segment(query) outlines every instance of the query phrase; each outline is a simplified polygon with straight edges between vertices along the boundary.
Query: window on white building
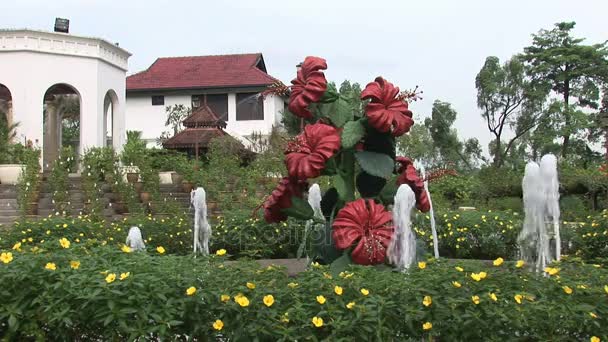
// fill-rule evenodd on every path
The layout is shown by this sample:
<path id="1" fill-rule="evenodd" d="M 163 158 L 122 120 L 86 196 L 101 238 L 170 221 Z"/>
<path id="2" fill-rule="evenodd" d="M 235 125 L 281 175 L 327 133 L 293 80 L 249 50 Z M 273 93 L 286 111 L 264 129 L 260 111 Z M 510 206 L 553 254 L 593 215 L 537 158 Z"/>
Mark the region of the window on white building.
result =
<path id="1" fill-rule="evenodd" d="M 162 96 L 152 96 L 152 105 L 155 106 L 160 106 L 164 105 L 164 96 L 160 95 Z"/>
<path id="2" fill-rule="evenodd" d="M 264 120 L 264 109 L 263 102 L 263 98 L 256 93 L 240 93 L 236 95 L 236 121 L 257 120 Z"/>
<path id="3" fill-rule="evenodd" d="M 221 119 L 228 122 L 228 94 L 206 94 L 206 100 L 207 104 L 216 115 Z"/>

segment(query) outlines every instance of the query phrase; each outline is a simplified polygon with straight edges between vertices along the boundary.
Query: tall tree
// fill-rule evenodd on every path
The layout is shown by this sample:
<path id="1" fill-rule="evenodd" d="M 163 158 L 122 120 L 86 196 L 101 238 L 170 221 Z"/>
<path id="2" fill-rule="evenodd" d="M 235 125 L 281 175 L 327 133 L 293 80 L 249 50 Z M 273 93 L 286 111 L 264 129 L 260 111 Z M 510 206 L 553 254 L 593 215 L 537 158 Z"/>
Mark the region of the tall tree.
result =
<path id="1" fill-rule="evenodd" d="M 572 31 L 575 26 L 575 22 L 563 22 L 555 24 L 552 30 L 541 30 L 533 36 L 532 45 L 525 48 L 522 57 L 526 64 L 526 73 L 534 83 L 552 90 L 560 99 L 561 106 L 559 122 L 564 123 L 559 127 L 562 140 L 562 146 L 561 153 L 564 157 L 568 154 L 571 136 L 575 135 L 585 128 L 575 125 L 576 116 L 580 116 L 583 112 L 576 110 L 580 108 L 589 108 L 598 109 L 599 103 L 601 86 L 608 81 L 608 49 L 605 43 L 601 44 L 587 45 L 582 44 L 584 39 L 572 37 Z"/>
<path id="2" fill-rule="evenodd" d="M 477 99 L 477 105 L 482 111 L 482 116 L 486 122 L 488 129 L 494 137 L 493 142 L 490 147 L 494 166 L 501 167 L 515 142 L 532 129 L 537 123 L 542 111 L 538 105 L 541 92 L 533 88 L 525 77 L 524 66 L 517 57 L 512 58 L 501 65 L 498 57 L 491 56 L 486 58 L 485 63 L 476 77 Z M 514 133 L 513 137 L 503 142 L 506 131 L 510 128 Z"/>

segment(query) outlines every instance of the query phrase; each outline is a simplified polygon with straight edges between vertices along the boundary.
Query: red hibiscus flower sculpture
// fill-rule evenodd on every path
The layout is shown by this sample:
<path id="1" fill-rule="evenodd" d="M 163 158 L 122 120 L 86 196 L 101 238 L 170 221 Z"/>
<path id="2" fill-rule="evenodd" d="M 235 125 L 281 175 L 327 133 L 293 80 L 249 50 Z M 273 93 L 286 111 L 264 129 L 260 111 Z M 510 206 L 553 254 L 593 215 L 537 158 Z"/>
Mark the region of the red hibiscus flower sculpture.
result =
<path id="1" fill-rule="evenodd" d="M 335 244 L 338 249 L 346 249 L 357 243 L 351 255 L 353 261 L 358 264 L 369 265 L 383 263 L 386 256 L 386 251 L 392 236 L 394 228 L 392 224 L 392 215 L 381 204 L 377 204 L 372 200 L 359 199 L 349 203 L 339 211 L 332 225 L 333 230 L 332 235 Z"/>
<path id="2" fill-rule="evenodd" d="M 300 69 L 297 73 L 297 77 L 292 80 L 291 93 L 288 108 L 290 112 L 297 116 L 308 119 L 313 117 L 312 113 L 308 109 L 309 103 L 317 102 L 322 98 L 327 88 L 327 81 L 324 74 L 321 70 L 327 69 L 327 64 L 324 58 L 308 56 L 303 62 Z"/>
<path id="3" fill-rule="evenodd" d="M 400 136 L 408 132 L 413 124 L 412 113 L 408 108 L 408 103 L 398 98 L 399 88 L 395 86 L 381 77 L 377 77 L 374 82 L 368 84 L 361 94 L 361 98 L 365 100 L 370 98 L 371 102 L 366 105 L 365 111 L 371 126 L 381 132 L 388 132 L 392 130 L 392 136 Z"/>
<path id="4" fill-rule="evenodd" d="M 274 223 L 283 221 L 287 219 L 287 216 L 280 210 L 292 207 L 292 196 L 301 197 L 307 186 L 306 182 L 298 181 L 286 177 L 281 180 L 276 188 L 266 200 L 263 205 L 264 209 L 264 217 L 267 223 Z"/>
<path id="5" fill-rule="evenodd" d="M 314 178 L 319 176 L 325 165 L 325 163 L 340 147 L 340 135 L 337 129 L 332 126 L 320 123 L 305 126 L 304 131 L 296 137 L 295 141 L 291 142 L 288 147 L 285 160 L 289 176 L 296 179 L 305 180 L 309 178 Z"/>
<path id="6" fill-rule="evenodd" d="M 406 184 L 410 186 L 414 193 L 416 198 L 416 205 L 419 210 L 423 212 L 428 212 L 430 209 L 430 202 L 428 198 L 427 192 L 424 186 L 424 181 L 418 175 L 416 168 L 415 168 L 411 159 L 404 157 L 397 157 L 396 160 L 400 165 L 398 172 L 400 174 L 397 179 L 397 185 Z"/>

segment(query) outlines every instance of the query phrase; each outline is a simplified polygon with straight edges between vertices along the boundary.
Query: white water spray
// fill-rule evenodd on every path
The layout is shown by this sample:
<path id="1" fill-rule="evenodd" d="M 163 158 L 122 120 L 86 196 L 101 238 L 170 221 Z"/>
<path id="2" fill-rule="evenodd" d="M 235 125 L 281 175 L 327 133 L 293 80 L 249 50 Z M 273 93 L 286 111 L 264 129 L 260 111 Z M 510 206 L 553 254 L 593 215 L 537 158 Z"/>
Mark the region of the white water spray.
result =
<path id="1" fill-rule="evenodd" d="M 545 205 L 546 216 L 552 220 L 555 243 L 555 256 L 556 260 L 560 260 L 561 256 L 560 218 L 559 197 L 559 185 L 557 167 L 557 158 L 552 154 L 547 154 L 541 158 L 540 169 L 543 185 L 543 190 L 546 206 Z"/>
<path id="2" fill-rule="evenodd" d="M 193 248 L 195 256 L 199 252 L 204 255 L 209 255 L 209 240 L 212 232 L 207 217 L 206 193 L 202 187 L 199 187 L 191 192 L 191 203 L 193 206 L 195 211 L 194 216 L 194 227 Z"/>
<path id="3" fill-rule="evenodd" d="M 542 179 L 539 165 L 534 162 L 529 162 L 526 166 L 522 185 L 525 217 L 524 218 L 523 228 L 518 237 L 518 242 L 522 259 L 530 264 L 535 265 L 537 273 L 542 271 L 551 260 L 549 245 L 549 238 L 546 230 L 545 219 L 545 204 Z"/>
<path id="4" fill-rule="evenodd" d="M 320 219 L 324 219 L 321 208 L 321 202 L 322 198 L 321 191 L 319 185 L 315 183 L 309 189 L 308 198 L 308 202 L 314 212 L 314 216 Z"/>
<path id="5" fill-rule="evenodd" d="M 134 226 L 129 229 L 128 236 L 127 236 L 125 244 L 131 248 L 132 250 L 137 251 L 145 250 L 145 246 L 140 228 Z"/>
<path id="6" fill-rule="evenodd" d="M 411 218 L 411 210 L 415 207 L 416 203 L 415 195 L 411 188 L 406 184 L 402 184 L 399 188 L 394 199 L 393 214 L 393 222 L 395 230 L 387 251 L 389 261 L 395 265 L 400 269 L 407 270 L 415 260 L 416 256 L 416 238 L 412 229 Z"/>
<path id="7" fill-rule="evenodd" d="M 433 240 L 434 257 L 439 259 L 438 238 L 436 227 L 436 224 L 434 216 L 434 209 L 431 197 L 430 191 L 428 191 L 428 180 L 424 180 L 424 188 L 426 192 L 428 199 L 430 207 L 429 213 Z M 418 163 L 417 169 L 419 169 L 421 173 L 421 177 L 424 179 L 426 178 L 426 174 L 424 166 L 422 163 Z"/>

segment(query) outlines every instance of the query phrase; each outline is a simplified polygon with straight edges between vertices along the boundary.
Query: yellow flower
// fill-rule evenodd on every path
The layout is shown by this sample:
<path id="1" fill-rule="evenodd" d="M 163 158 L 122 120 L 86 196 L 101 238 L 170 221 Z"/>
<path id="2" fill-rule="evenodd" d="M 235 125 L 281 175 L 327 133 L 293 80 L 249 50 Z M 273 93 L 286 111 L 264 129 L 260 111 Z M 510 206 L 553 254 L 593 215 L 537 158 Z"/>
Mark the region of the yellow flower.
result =
<path id="1" fill-rule="evenodd" d="M 562 287 L 565 293 L 569 295 L 572 294 L 573 290 L 568 286 L 564 286 Z"/>
<path id="2" fill-rule="evenodd" d="M 105 280 L 107 283 L 111 283 L 115 281 L 116 278 L 116 274 L 115 273 L 111 273 L 106 276 Z"/>
<path id="3" fill-rule="evenodd" d="M 56 269 L 56 264 L 51 262 L 49 262 L 45 265 L 45 269 L 55 271 Z"/>
<path id="4" fill-rule="evenodd" d="M 316 298 L 317 302 L 320 304 L 324 304 L 326 302 L 326 298 L 322 295 L 318 295 Z"/>
<path id="5" fill-rule="evenodd" d="M 63 228 L 67 228 L 68 226 L 65 222 L 63 225 Z"/>
<path id="6" fill-rule="evenodd" d="M 493 265 L 495 266 L 499 266 L 503 264 L 504 260 L 502 257 L 500 257 L 498 258 L 493 261 Z"/>
<path id="7" fill-rule="evenodd" d="M 281 322 L 285 323 L 289 323 L 290 321 L 288 317 L 289 313 L 287 311 L 281 318 Z"/>
<path id="8" fill-rule="evenodd" d="M 219 331 L 220 329 L 221 331 L 224 325 L 223 321 L 218 319 L 219 320 L 217 320 L 213 323 L 213 327 L 214 329 Z"/>
<path id="9" fill-rule="evenodd" d="M 463 272 L 464 270 L 462 267 L 458 266 L 456 266 L 455 269 L 460 272 Z"/>
<path id="10" fill-rule="evenodd" d="M 4 252 L 0 254 L 0 261 L 1 261 L 5 264 L 6 264 L 10 263 L 13 259 L 13 256 L 11 252 Z"/>
<path id="11" fill-rule="evenodd" d="M 518 260 L 516 264 L 516 267 L 519 268 L 523 267 L 525 263 L 523 260 Z"/>
<path id="12" fill-rule="evenodd" d="M 321 265 L 317 262 L 313 262 L 312 265 L 314 268 L 319 268 Z"/>
<path id="13" fill-rule="evenodd" d="M 460 283 L 457 281 L 452 281 L 452 285 L 457 288 L 460 288 L 462 286 L 461 283 Z"/>
<path id="14" fill-rule="evenodd" d="M 220 300 L 225 303 L 226 302 L 230 300 L 230 296 L 225 294 L 223 294 L 220 296 Z"/>
<path id="15" fill-rule="evenodd" d="M 274 303 L 274 299 L 273 295 L 267 295 L 263 297 L 263 302 L 267 307 L 271 307 Z"/>
<path id="16" fill-rule="evenodd" d="M 66 249 L 70 247 L 70 242 L 69 240 L 65 238 L 61 238 L 59 241 L 59 242 L 61 246 L 62 247 Z"/>
<path id="17" fill-rule="evenodd" d="M 591 312 L 589 312 L 590 316 L 595 319 L 598 317 L 595 313 Z"/>
<path id="18" fill-rule="evenodd" d="M 590 338 L 590 342 L 599 342 L 601 341 L 600 338 L 596 337 L 597 336 L 593 336 Z"/>
<path id="19" fill-rule="evenodd" d="M 354 308 L 355 304 L 355 302 L 349 302 L 346 306 L 347 308 L 352 310 Z"/>
<path id="20" fill-rule="evenodd" d="M 428 307 L 432 305 L 432 297 L 430 296 L 424 296 L 422 303 L 424 306 Z"/>
<path id="21" fill-rule="evenodd" d="M 322 327 L 324 323 L 322 318 L 316 316 L 312 318 L 312 322 L 314 326 L 318 328 Z"/>
<path id="22" fill-rule="evenodd" d="M 425 269 L 426 267 L 426 262 L 422 261 L 418 262 L 418 267 L 421 269 Z"/>
<path id="23" fill-rule="evenodd" d="M 197 290 L 196 287 L 192 286 L 190 287 L 186 290 L 186 294 L 189 296 L 191 296 L 195 294 Z"/>
<path id="24" fill-rule="evenodd" d="M 360 291 L 362 295 L 367 296 L 369 294 L 369 290 L 368 290 L 364 288 L 363 287 Z"/>
<path id="25" fill-rule="evenodd" d="M 514 296 L 515 301 L 519 304 L 523 303 L 522 302 L 523 296 L 519 294 L 518 294 Z"/>
<path id="26" fill-rule="evenodd" d="M 298 283 L 290 282 L 288 285 L 288 287 L 292 288 L 292 289 L 298 286 L 299 285 Z"/>
<path id="27" fill-rule="evenodd" d="M 21 249 L 20 250 L 21 246 L 21 242 L 17 242 L 12 248 L 14 250 L 20 251 Z"/>
<path id="28" fill-rule="evenodd" d="M 559 268 L 555 268 L 547 267 L 544 270 L 545 272 L 551 276 L 555 275 L 559 272 Z"/>
<path id="29" fill-rule="evenodd" d="M 249 302 L 250 303 L 247 297 L 242 295 L 238 295 L 235 297 L 235 301 L 242 307 L 246 307 L 249 306 Z"/>
<path id="30" fill-rule="evenodd" d="M 132 251 L 132 250 L 129 246 L 125 245 L 123 245 L 121 249 L 123 252 L 127 253 L 131 253 Z"/>
<path id="31" fill-rule="evenodd" d="M 228 252 L 224 249 L 220 249 L 216 251 L 216 255 L 218 256 L 222 256 L 226 254 Z"/>
<path id="32" fill-rule="evenodd" d="M 165 252 L 165 248 L 161 246 L 158 246 L 156 249 L 156 251 L 160 254 L 164 254 Z"/>
<path id="33" fill-rule="evenodd" d="M 122 280 L 123 280 L 129 277 L 130 276 L 130 272 L 124 272 L 126 273 L 121 273 L 119 279 Z"/>
<path id="34" fill-rule="evenodd" d="M 481 274 L 475 273 L 471 273 L 471 275 L 470 275 L 472 279 L 474 279 L 476 281 L 480 281 L 482 279 L 480 275 Z"/>
<path id="35" fill-rule="evenodd" d="M 604 288 L 605 291 L 608 295 L 608 285 L 605 285 Z"/>
<path id="36" fill-rule="evenodd" d="M 248 282 L 246 284 L 247 288 L 251 289 L 255 289 L 256 285 L 254 283 Z"/>
<path id="37" fill-rule="evenodd" d="M 474 304 L 476 304 L 476 305 L 480 303 L 480 299 L 479 296 L 475 295 L 476 296 L 472 296 L 471 298 Z"/>
<path id="38" fill-rule="evenodd" d="M 497 298 L 496 294 L 492 293 L 489 293 L 489 297 L 494 301 L 496 302 L 497 300 Z"/>
<path id="39" fill-rule="evenodd" d="M 433 326 L 431 322 L 428 322 L 424 323 L 422 327 L 423 327 L 423 330 L 428 330 L 432 329 L 432 325 Z"/>
<path id="40" fill-rule="evenodd" d="M 80 265 L 80 262 L 78 261 L 70 261 L 70 267 L 73 269 L 78 269 Z"/>
<path id="41" fill-rule="evenodd" d="M 339 286 L 335 286 L 334 288 L 334 292 L 338 295 L 342 295 L 343 293 L 343 288 Z"/>
<path id="42" fill-rule="evenodd" d="M 487 273 L 482 271 L 482 272 L 479 273 L 479 277 L 482 279 L 486 278 L 487 274 Z"/>

